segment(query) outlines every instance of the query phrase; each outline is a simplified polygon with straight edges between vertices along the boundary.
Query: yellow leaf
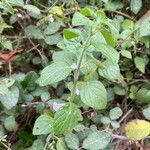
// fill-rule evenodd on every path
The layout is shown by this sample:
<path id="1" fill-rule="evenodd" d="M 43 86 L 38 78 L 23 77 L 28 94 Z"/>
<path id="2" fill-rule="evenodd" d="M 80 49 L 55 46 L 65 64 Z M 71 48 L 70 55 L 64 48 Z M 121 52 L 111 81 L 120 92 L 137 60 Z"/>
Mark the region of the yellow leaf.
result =
<path id="1" fill-rule="evenodd" d="M 127 123 L 126 128 L 125 126 L 126 135 L 129 139 L 134 140 L 140 140 L 146 137 L 150 134 L 150 122 L 143 120 L 136 119 L 134 120 L 133 120 Z"/>

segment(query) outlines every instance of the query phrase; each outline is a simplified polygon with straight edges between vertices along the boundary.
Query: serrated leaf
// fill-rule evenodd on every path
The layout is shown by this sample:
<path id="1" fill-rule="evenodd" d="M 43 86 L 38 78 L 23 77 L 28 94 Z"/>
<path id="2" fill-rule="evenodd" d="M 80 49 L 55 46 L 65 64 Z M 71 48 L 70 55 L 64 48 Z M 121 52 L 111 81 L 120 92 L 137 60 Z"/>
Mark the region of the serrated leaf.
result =
<path id="1" fill-rule="evenodd" d="M 76 134 L 75 134 L 71 132 L 69 134 L 68 132 L 65 136 L 65 139 L 66 143 L 69 148 L 74 150 L 79 148 L 79 139 Z"/>
<path id="2" fill-rule="evenodd" d="M 63 62 L 61 63 L 54 63 L 46 67 L 42 70 L 41 75 L 37 82 L 42 86 L 44 86 L 52 84 L 65 79 L 71 72 L 72 70 L 70 66 L 67 66 L 69 65 Z"/>
<path id="3" fill-rule="evenodd" d="M 104 86 L 101 82 L 97 81 L 88 81 L 90 82 L 85 82 L 81 85 L 80 89 L 80 93 L 81 99 L 86 105 L 96 109 L 104 109 L 106 107 L 107 103 L 107 94 L 106 90 Z"/>
<path id="4" fill-rule="evenodd" d="M 65 51 L 54 52 L 52 58 L 55 63 L 62 63 L 63 62 L 71 66 L 72 64 L 76 62 L 77 58 L 75 57 L 77 56 L 72 53 L 68 51 L 63 50 Z"/>
<path id="5" fill-rule="evenodd" d="M 143 73 L 145 73 L 145 63 L 143 58 L 141 57 L 136 56 L 134 60 L 134 62 L 137 68 Z"/>
<path id="6" fill-rule="evenodd" d="M 75 26 L 85 25 L 92 26 L 93 24 L 93 22 L 91 20 L 80 13 L 79 12 L 75 12 L 77 13 L 74 13 L 72 20 L 72 25 Z"/>
<path id="7" fill-rule="evenodd" d="M 146 108 L 145 108 L 142 112 L 144 116 L 147 120 L 150 120 L 150 107 Z"/>
<path id="8" fill-rule="evenodd" d="M 140 26 L 139 32 L 141 37 L 150 36 L 150 18 L 146 18 L 148 19 L 143 20 Z"/>
<path id="9" fill-rule="evenodd" d="M 111 139 L 111 133 L 109 132 L 101 131 L 98 131 L 94 132 L 88 135 L 88 136 L 83 142 L 83 148 L 90 150 L 95 150 L 104 149 L 109 143 Z"/>
<path id="10" fill-rule="evenodd" d="M 19 98 L 19 91 L 17 87 L 16 86 L 12 86 L 11 88 L 10 86 L 9 92 L 8 90 L 7 94 L 3 95 L 0 96 L 0 100 L 4 107 L 8 109 L 10 109 L 14 107 L 14 105 L 15 107 L 17 103 Z"/>
<path id="11" fill-rule="evenodd" d="M 53 125 L 55 134 L 65 134 L 63 133 L 68 132 L 72 130 L 78 123 L 78 121 L 81 121 L 81 117 L 82 119 L 80 111 L 76 106 L 75 104 L 71 103 L 64 106 L 64 107 L 55 113 L 54 119 L 54 123 Z"/>
<path id="12" fill-rule="evenodd" d="M 4 122 L 4 125 L 8 132 L 9 131 L 16 131 L 18 127 L 18 125 L 16 121 L 15 120 L 14 116 L 10 116 L 6 118 Z"/>
<path id="13" fill-rule="evenodd" d="M 31 38 L 38 39 L 43 39 L 44 38 L 42 32 L 38 27 L 33 25 L 30 25 L 26 27 L 25 30 L 26 35 Z"/>
<path id="14" fill-rule="evenodd" d="M 53 118 L 47 115 L 42 115 L 38 117 L 35 122 L 33 129 L 33 135 L 42 135 L 50 133 L 53 131 L 52 125 L 53 121 Z"/>
<path id="15" fill-rule="evenodd" d="M 112 80 L 117 80 L 118 79 L 119 81 L 121 74 L 120 73 L 120 69 L 118 64 L 117 63 L 113 63 L 110 61 L 105 61 L 103 64 L 103 66 L 105 67 L 101 68 L 98 69 L 99 75 L 109 80 L 114 81 Z"/>
<path id="16" fill-rule="evenodd" d="M 27 4 L 28 5 L 24 5 L 23 8 L 26 9 L 29 15 L 35 18 L 39 18 L 41 14 L 40 9 L 37 7 L 33 5 Z"/>
<path id="17" fill-rule="evenodd" d="M 47 36 L 49 35 L 46 36 L 44 40 L 45 40 L 45 42 L 49 45 L 55 45 L 59 43 L 62 39 L 62 36 L 58 33 L 56 33 L 52 35 Z"/>
<path id="18" fill-rule="evenodd" d="M 45 34 L 47 35 L 56 33 L 59 29 L 61 25 L 59 22 L 53 22 L 49 23 L 49 24 L 44 31 Z"/>
<path id="19" fill-rule="evenodd" d="M 119 54 L 115 49 L 110 46 L 105 44 L 99 43 L 92 41 L 92 43 L 91 44 L 95 47 L 97 51 L 101 52 L 107 59 L 110 59 L 108 60 L 114 63 L 118 63 L 119 58 Z"/>
<path id="20" fill-rule="evenodd" d="M 150 134 L 150 123 L 148 121 L 136 119 L 137 120 L 133 120 L 127 123 L 125 129 L 127 137 L 132 140 L 136 140 L 134 141 L 144 139 L 146 137 Z"/>
<path id="21" fill-rule="evenodd" d="M 116 108 L 111 109 L 109 113 L 110 119 L 113 120 L 119 119 L 122 115 L 123 114 L 122 110 L 118 107 L 114 107 Z"/>
<path id="22" fill-rule="evenodd" d="M 131 0 L 130 3 L 130 8 L 133 13 L 136 14 L 139 12 L 142 6 L 142 0 Z"/>

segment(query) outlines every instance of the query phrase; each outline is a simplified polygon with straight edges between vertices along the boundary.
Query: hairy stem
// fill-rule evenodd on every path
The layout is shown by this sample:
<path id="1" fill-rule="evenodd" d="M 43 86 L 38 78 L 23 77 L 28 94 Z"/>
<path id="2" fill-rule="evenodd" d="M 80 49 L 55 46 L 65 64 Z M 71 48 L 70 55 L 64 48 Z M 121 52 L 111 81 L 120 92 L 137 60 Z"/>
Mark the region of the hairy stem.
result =
<path id="1" fill-rule="evenodd" d="M 74 75 L 73 88 L 71 94 L 70 101 L 71 103 L 74 99 L 76 94 L 77 87 L 77 83 L 79 78 L 80 69 L 81 65 L 85 50 L 88 48 L 89 44 L 88 45 L 91 35 L 92 28 L 91 30 L 90 28 L 90 33 L 86 40 L 83 44 L 83 48 L 81 54 L 77 63 L 77 68 L 74 73 Z"/>

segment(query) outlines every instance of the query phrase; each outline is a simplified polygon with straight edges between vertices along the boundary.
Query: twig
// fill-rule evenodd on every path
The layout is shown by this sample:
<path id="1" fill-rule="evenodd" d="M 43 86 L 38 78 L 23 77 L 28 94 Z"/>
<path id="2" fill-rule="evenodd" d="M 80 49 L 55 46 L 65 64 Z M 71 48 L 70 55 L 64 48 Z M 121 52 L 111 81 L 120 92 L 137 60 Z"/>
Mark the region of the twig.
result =
<path id="1" fill-rule="evenodd" d="M 124 136 L 113 134 L 112 136 L 112 140 L 117 139 L 122 140 L 126 140 L 129 139 L 125 136 Z"/>
<path id="2" fill-rule="evenodd" d="M 119 121 L 119 123 L 121 123 L 133 110 L 133 108 L 131 108 Z"/>
<path id="3" fill-rule="evenodd" d="M 123 16 L 130 19 L 130 20 L 137 21 L 135 19 L 128 15 L 122 12 L 118 11 L 104 10 L 106 11 L 115 13 Z"/>

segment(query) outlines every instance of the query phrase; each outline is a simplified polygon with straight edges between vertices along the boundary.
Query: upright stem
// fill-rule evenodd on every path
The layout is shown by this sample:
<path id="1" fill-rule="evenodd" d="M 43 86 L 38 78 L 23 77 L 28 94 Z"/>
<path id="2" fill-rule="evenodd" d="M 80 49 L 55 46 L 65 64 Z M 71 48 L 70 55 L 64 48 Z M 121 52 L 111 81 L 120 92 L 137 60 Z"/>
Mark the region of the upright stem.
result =
<path id="1" fill-rule="evenodd" d="M 80 69 L 81 65 L 85 50 L 86 50 L 89 45 L 88 45 L 91 35 L 92 28 L 91 30 L 90 28 L 90 33 L 86 40 L 83 44 L 83 48 L 79 59 L 77 64 L 77 68 L 74 73 L 74 75 L 73 88 L 71 93 L 70 102 L 74 100 L 76 93 L 77 86 L 77 82 L 79 78 Z"/>

